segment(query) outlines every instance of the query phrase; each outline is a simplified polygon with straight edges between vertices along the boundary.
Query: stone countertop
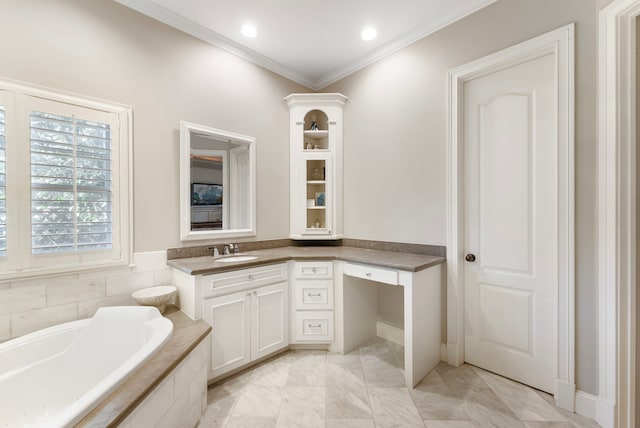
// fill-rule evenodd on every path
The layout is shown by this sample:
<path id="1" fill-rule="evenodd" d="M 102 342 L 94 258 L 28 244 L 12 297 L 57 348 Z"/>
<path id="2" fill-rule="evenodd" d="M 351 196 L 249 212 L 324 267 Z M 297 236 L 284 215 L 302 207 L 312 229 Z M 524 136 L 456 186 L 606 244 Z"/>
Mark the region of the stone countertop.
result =
<path id="1" fill-rule="evenodd" d="M 393 251 L 387 251 L 341 246 L 310 246 L 304 247 L 288 246 L 279 248 L 242 252 L 241 255 L 248 255 L 257 256 L 255 260 L 225 263 L 218 262 L 211 256 L 175 259 L 168 260 L 168 265 L 188 274 L 193 275 L 203 275 L 217 273 L 293 260 L 303 261 L 308 260 L 339 260 L 413 272 L 419 271 L 446 262 L 444 257 L 433 256 Z"/>
<path id="2" fill-rule="evenodd" d="M 119 425 L 178 365 L 206 336 L 213 329 L 203 321 L 193 321 L 174 306 L 168 306 L 165 315 L 174 325 L 173 333 L 169 341 L 144 364 L 130 376 L 99 405 L 77 424 L 76 427 L 114 427 Z"/>

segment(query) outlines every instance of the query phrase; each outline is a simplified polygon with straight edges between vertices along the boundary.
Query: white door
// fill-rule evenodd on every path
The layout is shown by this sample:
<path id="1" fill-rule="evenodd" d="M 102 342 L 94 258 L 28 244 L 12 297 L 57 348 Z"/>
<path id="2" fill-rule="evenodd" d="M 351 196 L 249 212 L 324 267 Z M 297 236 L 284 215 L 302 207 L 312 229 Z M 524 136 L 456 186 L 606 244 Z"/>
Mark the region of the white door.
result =
<path id="1" fill-rule="evenodd" d="M 252 359 L 260 358 L 285 347 L 288 346 L 288 315 L 287 292 L 288 284 L 284 282 L 277 284 L 263 287 L 253 291 L 252 306 Z"/>
<path id="2" fill-rule="evenodd" d="M 239 367 L 250 362 L 251 358 L 250 338 L 251 322 L 251 293 L 247 291 L 204 300 L 202 313 L 204 321 L 211 325 L 213 329 L 212 340 L 212 370 L 209 376 L 210 379 L 220 375 L 234 368 Z"/>
<path id="3" fill-rule="evenodd" d="M 556 296 L 558 285 L 558 138 L 555 61 L 552 53 L 465 82 L 463 90 L 464 110 L 464 250 L 467 258 L 464 264 L 465 326 L 465 361 L 554 394 L 557 376 L 557 333 Z"/>

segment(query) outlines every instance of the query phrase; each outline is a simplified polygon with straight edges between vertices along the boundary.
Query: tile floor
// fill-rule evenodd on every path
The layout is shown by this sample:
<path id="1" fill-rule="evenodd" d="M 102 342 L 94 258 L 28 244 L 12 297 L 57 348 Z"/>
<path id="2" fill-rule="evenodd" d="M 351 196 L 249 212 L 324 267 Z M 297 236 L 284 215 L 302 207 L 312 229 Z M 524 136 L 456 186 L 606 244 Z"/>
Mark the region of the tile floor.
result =
<path id="1" fill-rule="evenodd" d="M 403 386 L 403 347 L 377 338 L 346 355 L 317 351 L 289 351 L 210 387 L 208 393 L 208 408 L 198 427 L 255 427 L 384 428 L 388 427 L 465 428 L 495 427 L 508 428 L 573 428 L 577 427 L 596 428 L 597 424 L 590 420 L 554 407 L 552 396 L 466 364 L 456 368 L 441 362 L 413 391 Z"/>

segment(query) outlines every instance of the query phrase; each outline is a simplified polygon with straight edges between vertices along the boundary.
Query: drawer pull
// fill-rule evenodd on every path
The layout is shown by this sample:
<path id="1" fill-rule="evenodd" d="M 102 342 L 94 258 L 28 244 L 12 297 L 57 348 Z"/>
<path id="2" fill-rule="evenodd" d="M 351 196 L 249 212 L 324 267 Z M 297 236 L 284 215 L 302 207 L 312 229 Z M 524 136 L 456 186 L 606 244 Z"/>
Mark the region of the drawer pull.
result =
<path id="1" fill-rule="evenodd" d="M 310 297 L 321 297 L 321 293 L 308 293 L 306 294 Z"/>
<path id="2" fill-rule="evenodd" d="M 249 275 L 248 278 L 249 281 L 253 281 L 254 279 L 253 275 Z"/>
<path id="3" fill-rule="evenodd" d="M 317 270 L 314 266 L 312 269 L 312 273 L 315 273 L 313 274 L 317 273 Z"/>
<path id="4" fill-rule="evenodd" d="M 311 328 L 320 328 L 323 326 L 320 324 L 308 324 L 308 327 Z"/>
<path id="5" fill-rule="evenodd" d="M 251 295 L 250 291 L 249 293 L 246 293 L 246 297 L 250 297 Z"/>

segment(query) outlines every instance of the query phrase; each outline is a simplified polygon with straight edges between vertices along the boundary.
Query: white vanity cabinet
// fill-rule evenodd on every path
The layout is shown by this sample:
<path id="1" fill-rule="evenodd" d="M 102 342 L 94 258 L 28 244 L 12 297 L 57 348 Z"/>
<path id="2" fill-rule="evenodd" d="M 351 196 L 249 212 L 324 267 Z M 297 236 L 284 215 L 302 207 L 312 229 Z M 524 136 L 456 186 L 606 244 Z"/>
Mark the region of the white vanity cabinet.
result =
<path id="1" fill-rule="evenodd" d="M 341 239 L 343 232 L 342 184 L 343 168 L 342 153 L 343 131 L 343 107 L 347 99 L 344 95 L 335 93 L 320 93 L 316 94 L 291 94 L 285 98 L 290 110 L 290 238 L 295 239 Z"/>
<path id="2" fill-rule="evenodd" d="M 292 292 L 293 297 L 292 314 L 292 328 L 293 338 L 292 343 L 319 344 L 331 343 L 334 339 L 334 294 L 333 261 L 306 261 L 304 262 L 294 262 L 293 267 Z"/>
<path id="3" fill-rule="evenodd" d="M 289 345 L 289 332 L 288 275 L 286 263 L 282 263 L 207 275 L 193 276 L 174 270 L 173 279 L 179 291 L 181 305 L 183 312 L 195 319 L 202 319 L 213 327 L 211 357 L 212 361 L 208 378 L 213 379 L 253 361 L 285 348 Z"/>

